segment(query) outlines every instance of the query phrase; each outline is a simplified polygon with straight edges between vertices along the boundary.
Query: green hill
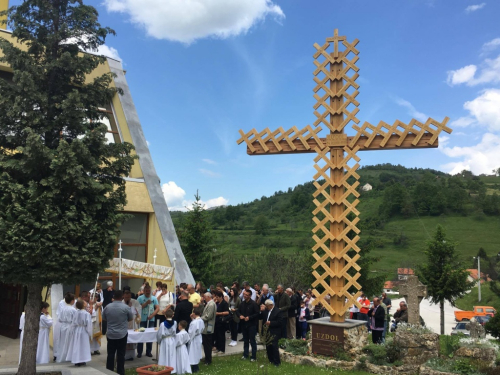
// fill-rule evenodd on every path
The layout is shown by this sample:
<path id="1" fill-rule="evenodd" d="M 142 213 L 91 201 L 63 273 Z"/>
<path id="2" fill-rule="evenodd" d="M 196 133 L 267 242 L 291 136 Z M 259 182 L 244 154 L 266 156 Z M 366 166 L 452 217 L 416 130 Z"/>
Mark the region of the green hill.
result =
<path id="1" fill-rule="evenodd" d="M 398 267 L 414 267 L 424 259 L 424 250 L 437 225 L 441 224 L 446 230 L 448 237 L 457 243 L 457 250 L 464 262 L 472 267 L 473 257 L 481 246 L 490 257 L 500 252 L 500 176 L 474 176 L 469 171 L 453 176 L 431 169 L 413 169 L 386 164 L 360 168 L 360 187 L 368 183 L 374 188 L 370 192 L 361 192 L 358 208 L 361 213 L 358 226 L 361 230 L 359 245 L 371 247 L 371 256 L 380 257 L 379 261 L 371 266 L 372 270 L 393 278 Z M 267 250 L 280 250 L 291 253 L 297 250 L 309 251 L 314 243 L 311 238 L 313 202 L 312 195 L 315 189 L 311 181 L 284 191 L 279 191 L 269 197 L 264 197 L 245 204 L 217 208 L 208 211 L 217 236 L 215 248 L 238 254 L 252 254 Z M 177 230 L 182 231 L 185 213 L 173 212 L 172 216 Z"/>

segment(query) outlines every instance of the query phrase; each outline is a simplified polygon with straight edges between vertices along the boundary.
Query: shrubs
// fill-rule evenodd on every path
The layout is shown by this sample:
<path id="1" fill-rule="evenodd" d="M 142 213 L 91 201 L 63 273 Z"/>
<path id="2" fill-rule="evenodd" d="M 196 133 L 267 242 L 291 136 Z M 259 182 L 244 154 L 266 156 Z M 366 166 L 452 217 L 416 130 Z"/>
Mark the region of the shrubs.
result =
<path id="1" fill-rule="evenodd" d="M 398 346 L 394 344 L 394 342 L 391 338 L 387 338 L 385 344 L 370 344 L 366 346 L 362 349 L 363 353 L 368 356 L 368 361 L 373 364 L 378 365 L 397 365 L 401 364 L 400 360 L 401 356 L 400 350 Z"/>
<path id="2" fill-rule="evenodd" d="M 294 355 L 304 355 L 308 354 L 308 342 L 303 340 L 293 339 L 280 339 L 279 342 L 280 347 L 281 347 L 288 352 Z"/>
<path id="3" fill-rule="evenodd" d="M 457 335 L 440 335 L 440 355 L 452 358 L 456 350 L 458 350 L 460 346 L 460 339 L 466 336 L 461 333 Z"/>

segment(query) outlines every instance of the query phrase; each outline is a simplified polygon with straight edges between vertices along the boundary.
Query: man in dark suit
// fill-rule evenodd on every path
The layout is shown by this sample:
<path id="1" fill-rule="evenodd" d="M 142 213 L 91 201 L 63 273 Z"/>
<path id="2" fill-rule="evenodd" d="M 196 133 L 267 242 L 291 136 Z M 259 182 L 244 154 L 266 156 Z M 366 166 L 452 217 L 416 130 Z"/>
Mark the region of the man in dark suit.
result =
<path id="1" fill-rule="evenodd" d="M 189 330 L 189 325 L 191 321 L 191 315 L 193 311 L 193 304 L 188 301 L 189 297 L 189 293 L 186 291 L 182 291 L 179 297 L 179 301 L 176 306 L 173 319 L 178 323 L 183 320 L 187 322 L 186 332 Z"/>
<path id="2" fill-rule="evenodd" d="M 271 335 L 271 341 L 266 347 L 267 354 L 269 361 L 278 367 L 280 364 L 279 346 L 278 342 L 281 334 L 283 317 L 281 312 L 278 308 L 274 306 L 274 302 L 268 298 L 265 303 L 265 308 L 263 304 L 261 307 L 261 318 L 263 322 L 263 326 L 267 326 L 268 334 Z"/>
<path id="3" fill-rule="evenodd" d="M 274 303 L 276 308 L 280 310 L 282 318 L 281 323 L 282 325 L 279 339 L 280 338 L 287 338 L 287 331 L 288 311 L 291 305 L 291 301 L 289 295 L 285 293 L 282 285 L 281 284 L 277 286 L 277 290 L 274 296 Z"/>
<path id="4" fill-rule="evenodd" d="M 380 299 L 376 297 L 373 300 L 373 308 L 369 310 L 368 315 L 371 322 L 372 336 L 372 342 L 376 344 L 382 343 L 382 335 L 384 331 L 385 312 L 382 306 L 380 306 Z"/>

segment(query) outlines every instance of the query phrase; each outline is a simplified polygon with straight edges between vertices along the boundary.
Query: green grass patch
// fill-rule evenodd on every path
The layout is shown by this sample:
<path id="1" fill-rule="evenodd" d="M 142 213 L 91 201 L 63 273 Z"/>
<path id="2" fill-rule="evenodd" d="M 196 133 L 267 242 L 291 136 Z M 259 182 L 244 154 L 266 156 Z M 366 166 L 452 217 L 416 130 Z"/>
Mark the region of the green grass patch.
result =
<path id="1" fill-rule="evenodd" d="M 481 302 L 478 301 L 478 288 L 474 287 L 471 292 L 466 295 L 462 298 L 456 301 L 456 306 L 460 309 L 469 311 L 473 309 L 473 306 L 492 306 L 498 311 L 500 311 L 500 299 L 497 295 L 492 292 L 488 283 L 483 283 L 481 286 Z"/>
<path id="2" fill-rule="evenodd" d="M 214 357 L 211 365 L 207 366 L 200 364 L 200 374 L 208 375 L 211 374 L 225 374 L 229 375 L 236 374 L 272 374 L 295 375 L 335 374 L 350 375 L 366 375 L 370 373 L 359 371 L 354 371 L 331 369 L 327 369 L 309 366 L 297 365 L 282 362 L 281 366 L 276 368 L 274 365 L 268 365 L 268 361 L 263 352 L 259 350 L 256 363 L 248 360 L 241 360 L 241 354 L 222 357 Z M 126 375 L 137 375 L 135 369 L 126 369 Z M 266 367 L 262 368 L 263 364 Z"/>

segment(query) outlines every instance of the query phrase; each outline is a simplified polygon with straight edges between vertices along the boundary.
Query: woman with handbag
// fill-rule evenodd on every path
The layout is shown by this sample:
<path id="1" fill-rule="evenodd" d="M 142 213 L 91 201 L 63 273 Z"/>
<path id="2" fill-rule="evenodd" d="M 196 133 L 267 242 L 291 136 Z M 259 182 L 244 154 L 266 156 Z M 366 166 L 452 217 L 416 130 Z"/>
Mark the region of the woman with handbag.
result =
<path id="1" fill-rule="evenodd" d="M 161 325 L 166 319 L 165 316 L 166 311 L 170 309 L 174 310 L 174 297 L 172 293 L 168 291 L 168 285 L 166 284 L 162 284 L 161 287 L 161 291 L 162 292 L 157 295 L 157 299 L 159 304 L 159 310 L 157 314 L 157 318 L 159 319 Z"/>
<path id="2" fill-rule="evenodd" d="M 225 337 L 226 325 L 229 318 L 229 307 L 228 303 L 224 300 L 224 296 L 222 292 L 217 289 L 214 293 L 215 297 L 214 299 L 217 304 L 215 327 L 216 344 L 217 354 L 221 354 L 225 353 Z"/>
<path id="3" fill-rule="evenodd" d="M 229 324 L 231 336 L 231 341 L 229 345 L 233 347 L 237 345 L 238 325 L 240 318 L 235 312 L 239 307 L 241 303 L 241 300 L 239 296 L 239 292 L 237 288 L 233 287 L 229 292 L 229 307 L 230 315 L 232 315 L 232 319 L 229 319 Z"/>

